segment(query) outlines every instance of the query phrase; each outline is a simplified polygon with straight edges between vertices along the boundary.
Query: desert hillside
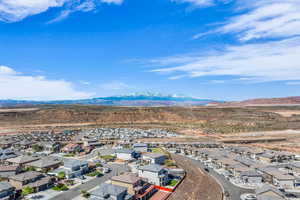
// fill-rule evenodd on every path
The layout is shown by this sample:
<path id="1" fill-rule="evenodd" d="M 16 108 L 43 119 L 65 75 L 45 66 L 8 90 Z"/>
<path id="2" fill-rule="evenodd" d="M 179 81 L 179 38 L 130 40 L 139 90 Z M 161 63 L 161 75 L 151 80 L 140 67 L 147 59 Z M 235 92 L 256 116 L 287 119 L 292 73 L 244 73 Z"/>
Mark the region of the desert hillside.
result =
<path id="1" fill-rule="evenodd" d="M 197 133 L 216 134 L 245 132 L 256 131 L 282 130 L 289 129 L 300 129 L 300 106 L 278 107 L 280 106 L 268 107 L 236 107 L 232 108 L 202 107 L 117 107 L 91 106 L 70 106 L 62 105 L 56 106 L 52 105 L 50 106 L 42 106 L 30 108 L 0 109 L 0 127 L 3 129 L 8 128 L 62 126 L 74 127 L 83 126 L 92 126 L 143 127 L 147 128 L 158 127 L 179 130 L 184 130 L 186 129 L 193 130 Z"/>

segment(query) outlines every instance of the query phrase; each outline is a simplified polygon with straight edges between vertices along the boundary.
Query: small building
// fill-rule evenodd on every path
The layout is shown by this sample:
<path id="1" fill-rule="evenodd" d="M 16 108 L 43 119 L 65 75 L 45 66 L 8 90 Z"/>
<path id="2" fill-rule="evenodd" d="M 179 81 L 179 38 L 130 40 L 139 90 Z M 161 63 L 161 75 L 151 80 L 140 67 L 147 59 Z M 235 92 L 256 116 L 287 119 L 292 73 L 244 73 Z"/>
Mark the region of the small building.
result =
<path id="1" fill-rule="evenodd" d="M 127 188 L 125 187 L 120 186 L 111 184 L 103 183 L 96 189 L 90 192 L 90 200 L 105 200 L 103 199 L 112 200 L 132 200 L 132 196 L 127 194 Z"/>
<path id="2" fill-rule="evenodd" d="M 282 188 L 289 189 L 290 189 L 294 188 L 296 179 L 295 178 L 294 176 L 286 174 L 280 173 L 276 174 L 274 174 L 273 177 L 273 184 Z"/>
<path id="3" fill-rule="evenodd" d="M 35 161 L 39 160 L 40 158 L 41 157 L 26 156 L 22 156 L 24 155 L 13 158 L 7 160 L 7 162 L 14 165 L 25 166 L 25 164 Z"/>
<path id="4" fill-rule="evenodd" d="M 294 162 L 290 164 L 289 167 L 292 171 L 297 173 L 300 174 L 300 162 Z"/>
<path id="5" fill-rule="evenodd" d="M 13 150 L 9 149 L 0 149 L 0 162 L 3 163 L 4 163 L 9 159 L 17 157 L 17 156 Z"/>
<path id="6" fill-rule="evenodd" d="M 254 170 L 249 170 L 251 171 L 245 171 L 240 174 L 240 176 L 244 183 L 248 183 L 257 184 L 262 183 L 263 179 L 262 174 L 261 174 Z"/>
<path id="7" fill-rule="evenodd" d="M 0 199 L 2 200 L 6 200 L 15 199 L 15 189 L 10 183 L 2 181 L 1 183 L 0 181 Z"/>
<path id="8" fill-rule="evenodd" d="M 83 140 L 83 146 L 86 147 L 98 147 L 103 146 L 103 143 L 99 142 L 97 139 L 89 138 L 85 138 L 81 139 Z"/>
<path id="9" fill-rule="evenodd" d="M 257 158 L 261 161 L 266 163 L 270 163 L 274 161 L 275 157 L 273 154 L 266 152 L 263 153 L 258 155 L 257 154 Z"/>
<path id="10" fill-rule="evenodd" d="M 142 158 L 144 158 L 142 159 L 150 162 L 148 163 L 155 164 L 164 164 L 165 160 L 167 159 L 166 155 L 157 153 L 146 153 L 148 154 L 143 154 Z"/>
<path id="11" fill-rule="evenodd" d="M 44 158 L 25 164 L 27 166 L 34 167 L 36 170 L 41 171 L 47 171 L 55 169 L 59 167 L 62 163 L 61 159 L 56 158 L 52 157 L 44 157 Z"/>
<path id="12" fill-rule="evenodd" d="M 127 161 L 132 160 L 136 157 L 136 155 L 135 151 L 134 151 L 130 149 L 117 149 L 116 152 L 116 157 L 119 159 Z"/>
<path id="13" fill-rule="evenodd" d="M 21 167 L 16 165 L 1 165 L 0 168 L 0 177 L 6 179 L 11 176 L 18 174 L 21 170 Z"/>
<path id="14" fill-rule="evenodd" d="M 285 199 L 285 195 L 279 190 L 275 187 L 270 185 L 265 185 L 255 191 L 257 198 L 257 199 L 264 200 L 281 200 Z"/>
<path id="15" fill-rule="evenodd" d="M 53 171 L 48 173 L 48 174 L 57 176 L 60 172 L 64 172 L 66 176 L 67 180 L 68 179 L 79 177 L 88 172 L 89 170 L 88 162 L 74 159 L 66 159 L 63 161 L 64 165 L 63 166 L 58 168 Z"/>
<path id="16" fill-rule="evenodd" d="M 111 184 L 116 185 L 117 185 L 128 188 L 127 189 L 127 193 L 131 195 L 133 195 L 135 200 L 146 200 L 150 198 L 153 194 L 155 191 L 155 190 L 154 186 L 149 184 L 146 182 L 141 178 L 136 175 L 138 174 L 130 173 L 126 173 L 121 175 L 112 177 L 111 180 Z"/>
<path id="17" fill-rule="evenodd" d="M 134 150 L 134 151 L 139 152 L 148 152 L 148 145 L 144 143 L 136 143 L 132 146 Z"/>
<path id="18" fill-rule="evenodd" d="M 61 144 L 58 142 L 41 142 L 39 143 L 40 145 L 43 149 L 43 151 L 51 153 L 54 152 L 59 152 L 61 147 Z"/>
<path id="19" fill-rule="evenodd" d="M 83 150 L 81 146 L 81 145 L 73 143 L 70 143 L 68 144 L 64 147 L 63 147 L 61 151 L 64 153 L 78 153 L 82 151 Z"/>
<path id="20" fill-rule="evenodd" d="M 18 190 L 20 190 L 25 187 L 28 186 L 33 188 L 36 192 L 41 191 L 47 189 L 53 185 L 53 180 L 51 177 L 45 176 L 42 173 L 33 171 L 29 171 L 13 176 L 9 177 L 9 183 L 13 186 Z"/>
<path id="21" fill-rule="evenodd" d="M 168 181 L 169 181 L 168 174 L 167 170 L 162 167 L 162 166 L 155 164 L 151 164 L 149 165 L 143 166 L 139 168 L 138 173 L 139 177 L 141 177 L 147 179 L 148 182 L 155 185 L 162 186 L 167 185 Z"/>
<path id="22" fill-rule="evenodd" d="M 5 139 L 1 139 L 0 142 L 0 148 L 4 148 L 4 149 L 12 147 L 15 143 L 16 143 L 18 142 L 10 138 L 3 138 Z"/>

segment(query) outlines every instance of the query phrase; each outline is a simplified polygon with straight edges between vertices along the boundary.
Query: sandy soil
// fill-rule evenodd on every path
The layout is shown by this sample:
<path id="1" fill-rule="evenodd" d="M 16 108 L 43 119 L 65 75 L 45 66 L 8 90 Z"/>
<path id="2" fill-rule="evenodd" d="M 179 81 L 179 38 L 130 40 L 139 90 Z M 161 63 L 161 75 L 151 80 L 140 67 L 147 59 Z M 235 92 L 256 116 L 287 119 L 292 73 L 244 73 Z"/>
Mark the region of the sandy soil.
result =
<path id="1" fill-rule="evenodd" d="M 279 110 L 277 111 L 268 111 L 266 112 L 270 112 L 278 114 L 284 117 L 290 117 L 294 115 L 300 115 L 300 111 L 298 110 Z"/>
<path id="2" fill-rule="evenodd" d="M 179 155 L 172 155 L 172 157 L 180 167 L 184 169 L 187 173 L 185 178 L 175 191 L 169 198 L 168 200 L 222 200 L 222 194 L 221 187 L 210 177 L 203 172 L 189 160 Z"/>
<path id="3" fill-rule="evenodd" d="M 19 112 L 34 111 L 39 110 L 39 108 L 15 108 L 11 109 L 0 109 L 0 113 L 11 112 Z"/>

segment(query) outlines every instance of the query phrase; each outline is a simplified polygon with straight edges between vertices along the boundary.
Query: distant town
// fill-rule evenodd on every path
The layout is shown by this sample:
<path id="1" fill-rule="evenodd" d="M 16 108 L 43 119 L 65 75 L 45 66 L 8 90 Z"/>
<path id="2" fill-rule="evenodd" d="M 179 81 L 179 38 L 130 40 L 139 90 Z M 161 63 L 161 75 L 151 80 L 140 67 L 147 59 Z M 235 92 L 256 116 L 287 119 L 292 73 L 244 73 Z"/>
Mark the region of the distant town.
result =
<path id="1" fill-rule="evenodd" d="M 81 200 L 85 199 L 96 200 L 160 200 L 184 198 L 184 185 L 187 186 L 192 167 L 199 169 L 198 175 L 205 174 L 208 181 L 215 182 L 215 195 L 219 195 L 220 199 L 243 200 L 281 200 L 288 199 L 292 200 L 300 198 L 300 155 L 291 152 L 277 151 L 241 145 L 224 144 L 215 142 L 174 142 L 162 141 L 158 142 L 145 140 L 141 142 L 142 139 L 149 139 L 172 138 L 179 137 L 178 133 L 159 129 L 146 130 L 129 128 L 93 128 L 79 131 L 67 130 L 60 132 L 35 132 L 4 135 L 0 138 L 1 156 L 0 175 L 1 179 L 0 186 L 0 199 L 27 199 L 54 200 L 72 199 Z"/>

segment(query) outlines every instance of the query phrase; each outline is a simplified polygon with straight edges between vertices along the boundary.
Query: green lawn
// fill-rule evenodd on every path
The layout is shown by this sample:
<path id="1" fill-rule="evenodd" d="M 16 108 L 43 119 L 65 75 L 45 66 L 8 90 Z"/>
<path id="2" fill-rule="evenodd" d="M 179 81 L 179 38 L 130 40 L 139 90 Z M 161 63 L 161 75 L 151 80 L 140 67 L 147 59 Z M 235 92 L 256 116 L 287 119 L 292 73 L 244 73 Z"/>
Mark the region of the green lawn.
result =
<path id="1" fill-rule="evenodd" d="M 109 161 L 111 161 L 115 159 L 115 156 L 111 155 L 103 155 L 105 156 L 101 156 L 99 157 L 108 162 Z"/>
<path id="2" fill-rule="evenodd" d="M 62 184 L 58 184 L 58 185 L 53 187 L 52 189 L 56 191 L 65 191 L 69 189 L 66 185 Z"/>
<path id="3" fill-rule="evenodd" d="M 85 175 L 92 177 L 98 176 L 102 175 L 102 173 L 96 170 L 96 171 L 91 172 Z"/>
<path id="4" fill-rule="evenodd" d="M 178 182 L 179 181 L 174 179 L 169 182 L 169 186 L 173 186 L 172 187 L 176 186 L 176 185 Z"/>
<path id="5" fill-rule="evenodd" d="M 165 152 L 160 148 L 151 148 L 151 150 L 154 154 L 155 153 L 165 154 Z"/>
<path id="6" fill-rule="evenodd" d="M 70 153 L 68 154 L 64 154 L 64 157 L 74 157 L 76 155 L 74 153 Z"/>

